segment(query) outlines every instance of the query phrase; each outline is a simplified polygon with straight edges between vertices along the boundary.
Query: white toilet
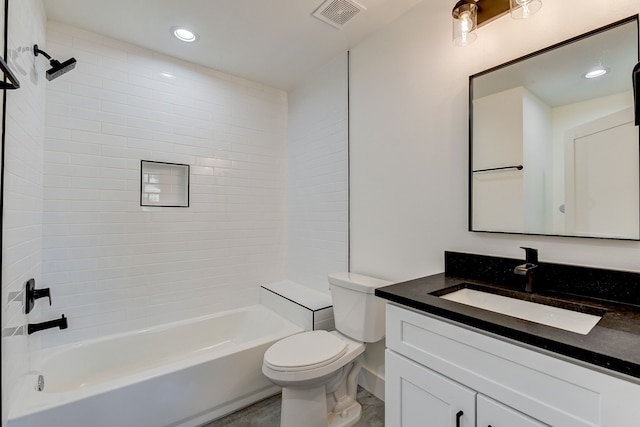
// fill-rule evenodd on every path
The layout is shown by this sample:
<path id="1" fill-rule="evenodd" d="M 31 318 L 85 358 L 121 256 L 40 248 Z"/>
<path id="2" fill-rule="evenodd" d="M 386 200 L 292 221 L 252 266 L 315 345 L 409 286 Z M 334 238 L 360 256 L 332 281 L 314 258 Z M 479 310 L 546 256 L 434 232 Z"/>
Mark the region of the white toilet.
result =
<path id="1" fill-rule="evenodd" d="M 361 406 L 356 400 L 358 374 L 361 368 L 360 355 L 365 351 L 365 343 L 378 341 L 384 337 L 385 331 L 384 301 L 373 294 L 376 288 L 392 284 L 391 282 L 351 273 L 337 273 L 329 275 L 336 331 L 329 332 L 322 330 L 306 332 L 288 337 L 274 344 L 265 352 L 262 370 L 265 376 L 274 383 L 282 387 L 281 427 L 345 427 L 354 425 L 361 417 Z"/>

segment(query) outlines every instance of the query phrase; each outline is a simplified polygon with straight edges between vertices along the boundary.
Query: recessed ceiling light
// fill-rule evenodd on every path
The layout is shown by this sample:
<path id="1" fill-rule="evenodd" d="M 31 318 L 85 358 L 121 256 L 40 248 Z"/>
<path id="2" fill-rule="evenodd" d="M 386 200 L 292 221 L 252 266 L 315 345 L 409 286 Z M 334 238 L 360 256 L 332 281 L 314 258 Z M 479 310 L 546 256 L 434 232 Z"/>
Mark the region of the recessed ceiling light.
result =
<path id="1" fill-rule="evenodd" d="M 604 75 L 609 71 L 605 68 L 597 68 L 584 74 L 584 78 L 591 79 L 599 77 Z"/>
<path id="2" fill-rule="evenodd" d="M 198 40 L 198 35 L 194 32 L 186 28 L 177 26 L 171 28 L 171 33 L 178 39 L 185 42 L 194 42 Z"/>

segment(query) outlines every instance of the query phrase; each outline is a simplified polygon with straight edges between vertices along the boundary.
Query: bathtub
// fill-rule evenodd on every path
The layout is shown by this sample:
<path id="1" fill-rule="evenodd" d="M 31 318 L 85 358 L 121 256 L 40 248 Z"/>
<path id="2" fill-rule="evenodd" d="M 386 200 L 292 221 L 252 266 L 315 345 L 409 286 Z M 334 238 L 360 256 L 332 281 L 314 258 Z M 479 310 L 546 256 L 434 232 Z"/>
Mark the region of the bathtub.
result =
<path id="1" fill-rule="evenodd" d="M 8 427 L 37 427 L 41 426 L 64 427 L 89 426 L 96 427 L 133 426 L 138 427 L 197 426 L 276 393 L 280 390 L 269 382 L 261 372 L 263 354 L 270 345 L 282 338 L 303 330 L 261 305 L 256 305 L 210 316 L 162 325 L 152 328 L 44 350 L 32 356 L 32 371 L 20 380 L 10 398 Z M 36 387 L 39 374 L 44 377 L 44 386 L 41 392 Z"/>

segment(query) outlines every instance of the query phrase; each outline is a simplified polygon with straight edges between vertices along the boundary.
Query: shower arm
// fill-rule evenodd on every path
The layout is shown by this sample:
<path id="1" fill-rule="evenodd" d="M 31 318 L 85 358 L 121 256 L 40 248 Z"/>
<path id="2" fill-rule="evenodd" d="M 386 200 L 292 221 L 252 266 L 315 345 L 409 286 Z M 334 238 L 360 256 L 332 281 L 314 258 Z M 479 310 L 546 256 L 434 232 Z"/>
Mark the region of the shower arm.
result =
<path id="1" fill-rule="evenodd" d="M 41 54 L 44 56 L 49 60 L 52 60 L 52 57 L 44 51 L 43 51 L 39 49 L 37 44 L 35 44 L 33 48 L 34 50 L 34 55 L 37 56 L 39 55 L 37 54 Z"/>

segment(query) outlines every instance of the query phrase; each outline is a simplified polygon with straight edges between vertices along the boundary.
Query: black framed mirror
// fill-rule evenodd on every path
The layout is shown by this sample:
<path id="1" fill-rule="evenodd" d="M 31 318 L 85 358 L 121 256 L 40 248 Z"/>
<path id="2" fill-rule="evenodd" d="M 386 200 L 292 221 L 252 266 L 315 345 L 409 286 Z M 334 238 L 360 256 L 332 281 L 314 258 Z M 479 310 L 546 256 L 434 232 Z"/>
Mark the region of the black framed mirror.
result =
<path id="1" fill-rule="evenodd" d="M 638 19 L 636 15 L 470 76 L 469 89 L 470 113 L 469 161 L 469 231 L 640 240 L 640 179 L 639 128 L 635 126 L 632 72 L 639 59 Z"/>

